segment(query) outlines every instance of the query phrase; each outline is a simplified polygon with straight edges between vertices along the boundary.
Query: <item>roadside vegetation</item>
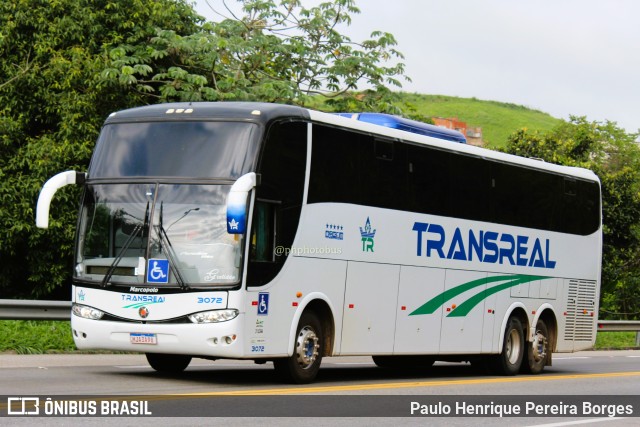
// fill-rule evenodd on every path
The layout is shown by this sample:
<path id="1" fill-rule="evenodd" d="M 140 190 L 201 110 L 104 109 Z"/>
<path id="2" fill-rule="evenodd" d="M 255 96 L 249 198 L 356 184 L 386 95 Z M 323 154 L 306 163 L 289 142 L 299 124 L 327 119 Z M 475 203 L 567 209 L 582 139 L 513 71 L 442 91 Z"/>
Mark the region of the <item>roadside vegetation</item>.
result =
<path id="1" fill-rule="evenodd" d="M 605 332 L 603 333 L 598 333 L 596 337 L 596 343 L 594 349 L 598 350 L 617 349 L 626 349 L 635 348 L 636 336 L 636 332 Z"/>
<path id="2" fill-rule="evenodd" d="M 400 97 L 401 104 L 405 106 L 404 110 L 408 112 L 414 112 L 423 117 L 456 118 L 466 123 L 470 127 L 482 127 L 482 140 L 487 148 L 498 149 L 506 147 L 510 135 L 516 130 L 525 128 L 531 131 L 546 132 L 551 130 L 562 123 L 561 119 L 556 118 L 544 112 L 532 109 L 519 105 L 487 100 L 480 100 L 476 98 L 463 98 L 448 96 L 403 93 Z"/>
<path id="3" fill-rule="evenodd" d="M 0 322 L 0 352 L 11 352 L 22 354 L 62 353 L 75 351 L 75 346 L 72 337 L 70 325 L 70 321 L 46 321 L 16 320 L 14 321 L 6 320 Z"/>

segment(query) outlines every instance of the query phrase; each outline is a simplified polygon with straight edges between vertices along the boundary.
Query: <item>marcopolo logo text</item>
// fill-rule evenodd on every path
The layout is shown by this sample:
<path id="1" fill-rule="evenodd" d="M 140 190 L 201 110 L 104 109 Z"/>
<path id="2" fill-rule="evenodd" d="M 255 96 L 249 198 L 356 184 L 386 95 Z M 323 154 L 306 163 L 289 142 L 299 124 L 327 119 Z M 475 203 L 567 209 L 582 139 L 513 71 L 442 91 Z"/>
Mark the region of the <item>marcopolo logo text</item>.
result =
<path id="1" fill-rule="evenodd" d="M 484 230 L 477 231 L 470 229 L 465 233 L 457 226 L 452 236 L 448 235 L 443 226 L 431 223 L 415 222 L 412 229 L 416 234 L 416 256 L 437 257 L 447 259 L 466 261 L 477 261 L 485 263 L 507 264 L 528 267 L 554 269 L 557 261 L 551 260 L 549 239 L 535 238 L 523 235 L 515 235 Z"/>

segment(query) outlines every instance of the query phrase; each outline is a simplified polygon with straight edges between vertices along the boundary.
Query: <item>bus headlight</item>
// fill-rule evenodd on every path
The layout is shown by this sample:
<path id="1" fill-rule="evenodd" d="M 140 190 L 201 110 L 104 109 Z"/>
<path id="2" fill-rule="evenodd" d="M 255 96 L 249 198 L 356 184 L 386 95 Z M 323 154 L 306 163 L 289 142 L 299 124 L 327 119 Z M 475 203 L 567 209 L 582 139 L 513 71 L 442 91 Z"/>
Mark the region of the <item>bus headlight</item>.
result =
<path id="1" fill-rule="evenodd" d="M 105 313 L 97 309 L 88 306 L 77 304 L 73 304 L 72 309 L 73 314 L 79 317 L 88 319 L 97 320 L 101 319 Z"/>
<path id="2" fill-rule="evenodd" d="M 197 324 L 222 322 L 234 319 L 239 315 L 239 311 L 235 309 L 226 309 L 222 310 L 218 310 L 206 311 L 192 314 L 188 316 L 192 322 Z"/>

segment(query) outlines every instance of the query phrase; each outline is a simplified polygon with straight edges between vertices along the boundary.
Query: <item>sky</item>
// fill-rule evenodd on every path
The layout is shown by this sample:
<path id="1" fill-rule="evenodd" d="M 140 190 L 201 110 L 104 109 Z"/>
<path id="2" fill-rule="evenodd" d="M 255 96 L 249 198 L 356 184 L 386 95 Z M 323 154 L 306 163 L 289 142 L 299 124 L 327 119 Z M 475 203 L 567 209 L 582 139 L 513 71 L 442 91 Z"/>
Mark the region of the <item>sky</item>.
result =
<path id="1" fill-rule="evenodd" d="M 585 116 L 591 121 L 613 121 L 630 133 L 640 131 L 640 0 L 360 0 L 355 3 L 362 13 L 352 16 L 352 26 L 340 28 L 340 32 L 357 41 L 365 40 L 376 30 L 392 33 L 398 42 L 396 49 L 404 54 L 405 72 L 413 81 L 403 83 L 402 91 L 463 97 L 514 103 L 545 112 L 557 118 L 568 119 L 570 115 Z M 197 11 L 210 20 L 221 20 L 203 0 L 199 0 L 194 4 Z M 208 0 L 210 4 L 221 10 L 222 0 Z M 237 4 L 236 0 L 226 0 L 231 5 Z"/>

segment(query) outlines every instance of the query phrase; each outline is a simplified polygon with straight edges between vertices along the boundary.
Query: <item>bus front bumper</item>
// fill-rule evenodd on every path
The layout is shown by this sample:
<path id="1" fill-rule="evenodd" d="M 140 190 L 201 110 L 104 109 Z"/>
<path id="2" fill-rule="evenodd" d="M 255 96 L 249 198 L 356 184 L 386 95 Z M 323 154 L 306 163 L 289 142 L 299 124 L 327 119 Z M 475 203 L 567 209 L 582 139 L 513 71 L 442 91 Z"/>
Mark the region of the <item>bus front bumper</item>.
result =
<path id="1" fill-rule="evenodd" d="M 74 341 L 79 350 L 101 350 L 152 353 L 180 354 L 196 356 L 227 358 L 243 358 L 242 331 L 242 323 L 243 313 L 234 319 L 224 322 L 204 324 L 184 324 L 140 323 L 94 320 L 87 319 L 72 315 L 71 325 Z"/>

